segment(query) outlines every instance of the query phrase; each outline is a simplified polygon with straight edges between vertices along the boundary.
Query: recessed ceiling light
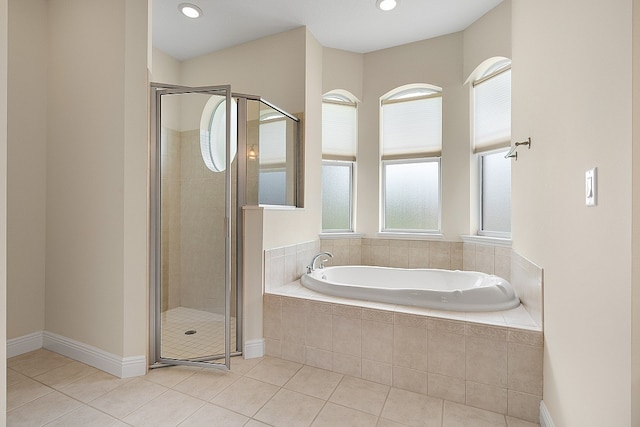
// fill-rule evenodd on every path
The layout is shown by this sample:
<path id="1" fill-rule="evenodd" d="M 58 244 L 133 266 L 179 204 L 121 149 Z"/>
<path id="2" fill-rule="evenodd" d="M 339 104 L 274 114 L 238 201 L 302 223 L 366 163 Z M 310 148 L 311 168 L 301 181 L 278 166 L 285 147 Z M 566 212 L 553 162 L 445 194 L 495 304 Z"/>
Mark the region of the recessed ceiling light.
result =
<path id="1" fill-rule="evenodd" d="M 193 4 L 189 3 L 181 3 L 178 8 L 181 12 L 181 13 L 190 18 L 199 18 L 202 14 L 202 10 L 197 6 Z"/>
<path id="2" fill-rule="evenodd" d="M 388 11 L 392 10 L 397 6 L 398 2 L 398 0 L 376 0 L 376 5 L 380 10 L 384 11 Z"/>

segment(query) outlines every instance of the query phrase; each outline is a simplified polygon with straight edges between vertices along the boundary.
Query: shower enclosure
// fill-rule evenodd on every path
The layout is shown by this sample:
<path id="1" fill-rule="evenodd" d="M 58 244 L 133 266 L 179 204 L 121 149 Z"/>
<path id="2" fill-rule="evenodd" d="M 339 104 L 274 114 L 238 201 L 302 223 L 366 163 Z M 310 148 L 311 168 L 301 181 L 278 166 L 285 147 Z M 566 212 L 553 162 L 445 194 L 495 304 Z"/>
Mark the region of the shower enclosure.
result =
<path id="1" fill-rule="evenodd" d="M 246 205 L 297 205 L 299 188 L 299 120 L 257 96 L 232 93 L 230 85 L 195 88 L 170 85 L 152 84 L 151 211 L 151 268 L 150 275 L 151 315 L 150 352 L 151 368 L 178 364 L 199 365 L 229 369 L 231 356 L 242 354 L 242 284 L 243 238 L 242 207 Z"/>

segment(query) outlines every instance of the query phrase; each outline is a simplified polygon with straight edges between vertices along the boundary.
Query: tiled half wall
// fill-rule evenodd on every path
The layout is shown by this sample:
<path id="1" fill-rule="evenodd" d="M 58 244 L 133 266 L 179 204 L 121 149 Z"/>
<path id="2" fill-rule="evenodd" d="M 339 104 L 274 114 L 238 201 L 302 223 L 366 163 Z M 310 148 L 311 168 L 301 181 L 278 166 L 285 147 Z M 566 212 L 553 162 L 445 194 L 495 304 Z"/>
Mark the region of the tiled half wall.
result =
<path id="1" fill-rule="evenodd" d="M 360 238 L 339 238 L 308 242 L 265 251 L 265 289 L 271 289 L 298 280 L 312 260 L 313 256 L 321 251 L 331 252 L 334 256 L 327 265 L 369 265 L 410 268 L 436 268 L 456 270 L 477 271 L 489 274 L 495 274 L 511 282 L 520 298 L 524 306 L 538 326 L 542 328 L 542 295 L 543 272 L 541 268 L 509 248 L 478 244 L 455 242 L 438 242 L 419 240 L 403 240 Z"/>
<path id="2" fill-rule="evenodd" d="M 537 423 L 542 390 L 543 337 L 541 332 L 502 327 L 373 309 L 266 294 L 264 298 L 264 330 L 266 354 L 428 395 L 466 404 Z"/>

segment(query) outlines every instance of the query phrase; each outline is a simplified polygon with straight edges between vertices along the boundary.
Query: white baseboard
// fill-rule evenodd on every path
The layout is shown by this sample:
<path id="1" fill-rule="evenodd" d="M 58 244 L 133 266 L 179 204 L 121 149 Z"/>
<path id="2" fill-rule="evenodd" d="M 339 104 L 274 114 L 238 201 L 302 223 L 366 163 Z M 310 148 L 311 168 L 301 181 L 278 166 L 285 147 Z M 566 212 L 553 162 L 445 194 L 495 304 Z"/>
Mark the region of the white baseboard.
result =
<path id="1" fill-rule="evenodd" d="M 7 340 L 6 345 L 7 358 L 14 357 L 26 353 L 37 350 L 43 347 L 43 330 L 19 337 Z"/>
<path id="2" fill-rule="evenodd" d="M 43 334 L 43 343 L 42 347 L 99 369 L 121 378 L 127 378 L 137 376 L 145 375 L 147 368 L 146 356 L 121 357 L 89 345 L 51 332 L 45 331 Z"/>
<path id="3" fill-rule="evenodd" d="M 541 400 L 540 405 L 540 426 L 543 427 L 555 427 L 555 426 L 552 419 L 550 414 L 543 400 Z"/>
<path id="4" fill-rule="evenodd" d="M 243 356 L 246 360 L 247 359 L 262 357 L 265 355 L 265 339 L 257 339 L 253 340 L 245 341 L 244 345 Z"/>
<path id="5" fill-rule="evenodd" d="M 40 331 L 23 336 L 7 340 L 7 358 L 13 357 L 43 348 L 47 349 L 97 368 L 120 378 L 125 378 L 146 375 L 147 361 L 145 356 L 121 357 L 81 342 L 47 331 Z"/>

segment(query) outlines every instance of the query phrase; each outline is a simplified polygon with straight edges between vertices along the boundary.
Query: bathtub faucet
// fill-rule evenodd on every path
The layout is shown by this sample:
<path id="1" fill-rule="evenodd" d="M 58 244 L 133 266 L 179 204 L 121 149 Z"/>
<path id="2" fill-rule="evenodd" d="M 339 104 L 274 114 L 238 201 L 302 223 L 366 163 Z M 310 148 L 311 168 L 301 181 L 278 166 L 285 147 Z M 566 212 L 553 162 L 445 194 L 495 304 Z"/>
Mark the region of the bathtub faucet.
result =
<path id="1" fill-rule="evenodd" d="M 307 266 L 307 273 L 310 273 L 316 269 L 316 260 L 321 259 L 319 268 L 322 269 L 324 268 L 324 263 L 330 259 L 331 258 L 333 258 L 333 254 L 329 252 L 321 252 L 313 257 L 312 262 L 311 264 Z M 320 258 L 325 257 L 325 260 Z"/>

